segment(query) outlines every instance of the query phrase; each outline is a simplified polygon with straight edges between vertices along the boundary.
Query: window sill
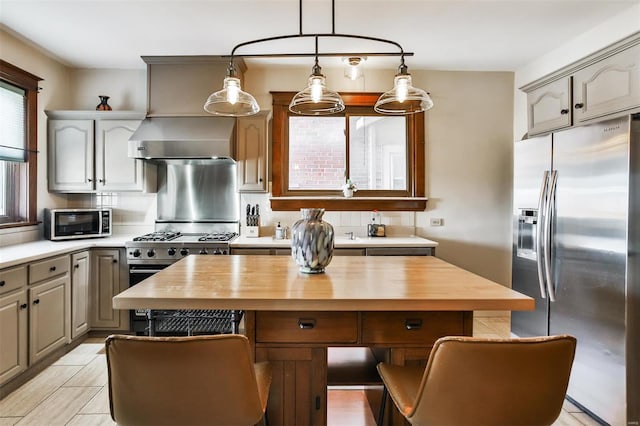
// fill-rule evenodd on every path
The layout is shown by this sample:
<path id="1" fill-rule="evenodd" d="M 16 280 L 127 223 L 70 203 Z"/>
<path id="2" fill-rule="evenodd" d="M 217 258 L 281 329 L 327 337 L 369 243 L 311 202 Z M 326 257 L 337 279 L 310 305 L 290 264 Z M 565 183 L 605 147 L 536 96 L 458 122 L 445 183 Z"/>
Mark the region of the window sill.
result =
<path id="1" fill-rule="evenodd" d="M 299 197 L 274 197 L 270 198 L 271 208 L 274 211 L 296 211 L 302 208 L 323 208 L 328 211 L 367 211 L 371 210 L 386 211 L 425 211 L 428 198 L 424 197 L 358 197 L 357 195 L 351 198 L 337 197 L 319 197 L 315 196 Z"/>

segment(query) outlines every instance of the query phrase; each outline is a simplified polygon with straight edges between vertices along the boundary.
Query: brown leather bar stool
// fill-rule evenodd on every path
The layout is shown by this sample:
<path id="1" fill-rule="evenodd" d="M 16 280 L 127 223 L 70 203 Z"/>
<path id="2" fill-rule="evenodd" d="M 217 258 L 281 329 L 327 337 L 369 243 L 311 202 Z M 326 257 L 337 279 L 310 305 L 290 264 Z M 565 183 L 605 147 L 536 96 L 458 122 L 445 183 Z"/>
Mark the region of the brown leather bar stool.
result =
<path id="1" fill-rule="evenodd" d="M 384 408 L 388 392 L 399 411 L 412 425 L 489 425 L 493 426 L 534 425 L 551 425 L 560 415 L 568 384 L 576 346 L 576 338 L 566 335 L 548 337 L 511 339 L 486 339 L 467 337 L 445 337 L 437 340 L 430 354 L 426 367 L 407 367 L 380 363 L 377 367 L 385 386 L 378 424 L 384 422 Z"/>
<path id="2" fill-rule="evenodd" d="M 105 340 L 108 369 L 110 410 L 112 419 L 120 425 L 254 425 L 262 420 L 266 423 L 266 407 L 271 379 L 271 366 L 267 363 L 253 363 L 248 340 L 245 336 L 234 334 L 187 337 L 153 337 L 112 335 Z"/>

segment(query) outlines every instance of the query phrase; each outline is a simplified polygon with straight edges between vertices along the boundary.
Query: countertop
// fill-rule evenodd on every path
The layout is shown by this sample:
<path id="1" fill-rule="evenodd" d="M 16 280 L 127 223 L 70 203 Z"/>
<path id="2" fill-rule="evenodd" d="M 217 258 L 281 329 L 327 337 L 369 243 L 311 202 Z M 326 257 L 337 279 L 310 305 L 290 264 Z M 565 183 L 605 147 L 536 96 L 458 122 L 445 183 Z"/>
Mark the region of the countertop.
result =
<path id="1" fill-rule="evenodd" d="M 452 311 L 497 310 L 533 310 L 535 301 L 529 297 L 432 256 L 391 256 L 381 263 L 378 257 L 362 256 L 335 256 L 322 274 L 306 274 L 298 271 L 298 267 L 290 257 L 261 255 L 216 256 L 192 255 L 179 261 L 114 297 L 112 306 L 116 309 L 225 309 L 307 311 Z"/>
<path id="2" fill-rule="evenodd" d="M 42 240 L 4 247 L 0 247 L 0 269 L 49 257 L 92 248 L 124 247 L 125 242 L 133 239 L 136 235 L 117 235 L 111 237 L 74 240 L 66 241 L 56 241 Z M 357 238 L 353 240 L 341 236 L 335 239 L 335 248 L 387 247 L 437 247 L 438 243 L 427 239 L 415 236 L 399 237 Z M 240 236 L 230 244 L 232 248 L 286 248 L 291 246 L 291 239 L 276 240 L 271 236 L 254 238 Z"/>
<path id="3" fill-rule="evenodd" d="M 64 241 L 58 241 L 42 240 L 3 247 L 0 248 L 0 269 L 13 266 L 19 264 L 41 259 L 47 257 L 59 255 L 92 248 L 103 248 L 124 247 L 124 243 L 132 239 L 133 235 L 117 235 L 111 237 L 84 239 Z"/>
<path id="4" fill-rule="evenodd" d="M 378 247 L 428 247 L 433 248 L 438 246 L 437 242 L 420 237 L 415 236 L 397 237 L 358 237 L 352 240 L 345 236 L 340 236 L 335 238 L 335 248 L 355 248 Z M 240 236 L 230 244 L 232 248 L 286 248 L 291 246 L 291 239 L 277 240 L 272 236 L 258 237 L 253 237 Z"/>

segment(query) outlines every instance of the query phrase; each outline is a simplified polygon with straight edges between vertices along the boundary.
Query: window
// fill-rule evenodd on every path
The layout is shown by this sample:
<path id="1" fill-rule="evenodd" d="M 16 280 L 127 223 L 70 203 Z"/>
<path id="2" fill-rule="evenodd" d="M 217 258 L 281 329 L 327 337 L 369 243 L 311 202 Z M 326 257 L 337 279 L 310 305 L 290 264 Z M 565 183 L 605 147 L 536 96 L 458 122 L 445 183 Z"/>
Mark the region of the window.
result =
<path id="1" fill-rule="evenodd" d="M 36 121 L 38 83 L 41 79 L 4 61 L 0 60 L 0 124 L 0 227 L 18 226 L 36 224 L 36 201 L 37 149 L 37 119 Z"/>
<path id="2" fill-rule="evenodd" d="M 271 208 L 275 210 L 296 210 L 303 207 L 323 207 L 329 210 L 404 210 L 423 211 L 427 205 L 424 192 L 424 113 L 406 116 L 388 116 L 377 114 L 372 110 L 379 93 L 341 93 L 346 106 L 344 113 L 325 116 L 302 116 L 288 112 L 288 104 L 295 93 L 287 92 L 273 92 L 273 174 Z M 343 199 L 341 190 L 347 178 L 358 187 L 355 198 Z"/>

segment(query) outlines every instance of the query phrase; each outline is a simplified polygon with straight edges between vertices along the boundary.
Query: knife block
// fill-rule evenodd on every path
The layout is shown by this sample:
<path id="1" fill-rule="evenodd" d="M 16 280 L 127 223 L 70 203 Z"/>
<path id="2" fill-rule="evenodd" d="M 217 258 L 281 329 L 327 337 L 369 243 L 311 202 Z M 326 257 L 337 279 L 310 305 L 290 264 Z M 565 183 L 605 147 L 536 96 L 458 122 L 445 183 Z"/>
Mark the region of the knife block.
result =
<path id="1" fill-rule="evenodd" d="M 259 237 L 259 226 L 247 226 L 246 229 L 246 237 Z"/>

